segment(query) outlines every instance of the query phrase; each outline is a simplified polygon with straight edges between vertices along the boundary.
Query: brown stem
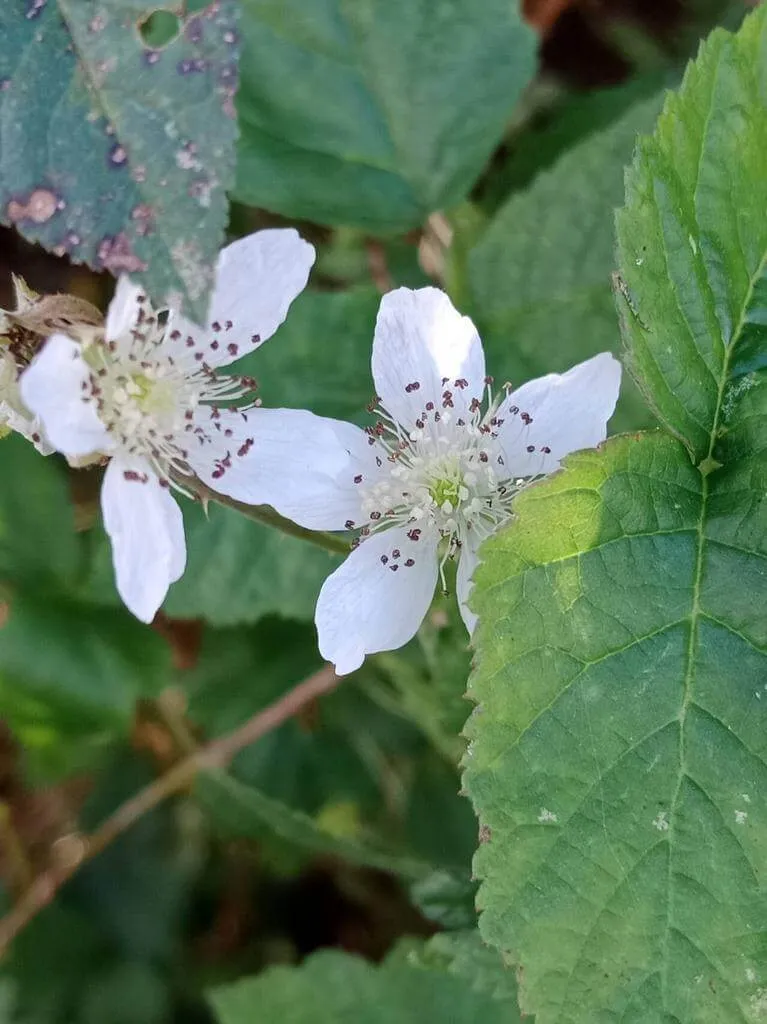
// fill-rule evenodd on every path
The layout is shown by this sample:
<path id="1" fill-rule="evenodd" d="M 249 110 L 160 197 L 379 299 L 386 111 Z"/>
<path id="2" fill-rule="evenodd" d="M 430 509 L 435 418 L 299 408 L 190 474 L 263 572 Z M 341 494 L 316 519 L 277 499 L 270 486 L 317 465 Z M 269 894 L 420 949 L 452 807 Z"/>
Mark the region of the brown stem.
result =
<path id="1" fill-rule="evenodd" d="M 0 837 L 5 855 L 12 888 L 13 892 L 23 892 L 31 883 L 33 877 L 30 863 L 27 857 L 23 841 L 16 829 L 13 819 L 13 810 L 10 804 L 3 801 L 0 804 Z"/>
<path id="2" fill-rule="evenodd" d="M 81 866 L 101 852 L 145 814 L 173 795 L 188 787 L 200 771 L 226 767 L 236 753 L 292 717 L 311 701 L 333 690 L 340 682 L 331 665 L 327 665 L 231 733 L 219 738 L 186 757 L 167 772 L 122 804 L 89 836 L 69 836 L 54 844 L 54 863 L 34 880 L 8 914 L 0 920 L 0 957 L 5 953 L 10 942 L 34 917 L 52 901 L 60 887 L 74 875 Z"/>

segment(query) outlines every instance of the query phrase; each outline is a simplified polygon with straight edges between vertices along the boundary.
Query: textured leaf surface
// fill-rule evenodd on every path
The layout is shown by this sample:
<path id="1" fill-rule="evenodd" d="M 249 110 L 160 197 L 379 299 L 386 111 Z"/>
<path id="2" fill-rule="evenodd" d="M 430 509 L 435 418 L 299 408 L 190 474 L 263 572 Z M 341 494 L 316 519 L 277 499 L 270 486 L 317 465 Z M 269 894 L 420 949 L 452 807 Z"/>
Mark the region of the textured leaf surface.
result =
<path id="1" fill-rule="evenodd" d="M 125 0 L 64 0 L 41 2 L 4 3 L 0 17 L 0 219 L 50 249 L 114 274 L 132 272 L 159 303 L 170 297 L 183 298 L 190 314 L 204 322 L 214 265 L 226 220 L 226 191 L 234 166 L 235 129 L 233 99 L 237 78 L 237 37 L 234 0 L 221 0 L 187 21 L 183 32 L 165 48 L 152 51 L 142 40 L 136 24 L 152 5 Z"/>
<path id="2" fill-rule="evenodd" d="M 712 456 L 697 470 L 681 442 L 661 433 L 614 439 L 600 452 L 571 456 L 564 472 L 521 497 L 516 523 L 485 546 L 477 590 L 479 667 L 470 689 L 482 712 L 473 716 L 466 784 L 480 816 L 482 845 L 476 857 L 483 933 L 520 962 L 524 970 L 521 1002 L 544 1024 L 606 1021 L 695 1024 L 764 1020 L 767 1013 L 766 893 L 767 675 L 767 385 L 764 355 L 767 341 L 758 302 L 764 219 L 727 205 L 725 194 L 746 202 L 744 176 L 760 195 L 762 164 L 751 156 L 753 122 L 764 117 L 763 97 L 742 85 L 763 67 L 755 51 L 764 44 L 765 10 L 753 15 L 737 40 L 719 33 L 707 44 L 627 178 L 627 209 L 620 215 L 624 276 L 632 290 L 623 301 L 631 357 L 662 416 L 700 456 Z M 732 172 L 731 117 L 735 117 L 743 138 L 743 159 Z M 698 231 L 714 205 L 718 221 Z M 642 232 L 654 216 L 664 229 Z"/>
<path id="3" fill-rule="evenodd" d="M 437 6 L 429 0 L 321 0 L 244 0 L 242 23 L 244 34 L 243 79 L 238 104 L 241 126 L 236 194 L 243 201 L 294 217 L 304 217 L 323 223 L 348 223 L 372 229 L 401 229 L 416 225 L 434 210 L 464 198 L 501 136 L 513 107 L 534 69 L 535 36 L 522 22 L 516 1 L 492 0 L 470 8 L 461 0 L 445 0 Z"/>
<path id="4" fill-rule="evenodd" d="M 653 407 L 670 430 L 682 437 L 699 459 L 711 454 L 711 438 L 724 428 L 730 396 L 754 381 L 748 375 L 765 365 L 767 326 L 767 101 L 767 16 L 764 9 L 753 13 L 736 36 L 717 30 L 703 46 L 698 60 L 688 68 L 680 93 L 670 95 L 653 137 L 642 140 L 627 178 L 627 201 L 617 218 L 622 274 L 630 297 L 621 301 L 626 338 L 632 367 Z"/>
<path id="5" fill-rule="evenodd" d="M 515 385 L 546 372 L 559 371 L 600 351 L 620 348 L 610 276 L 615 268 L 613 214 L 623 195 L 623 167 L 631 158 L 637 132 L 649 130 L 661 106 L 659 96 L 633 106 L 610 127 L 575 146 L 550 169 L 542 173 L 526 191 L 516 194 L 501 208 L 468 259 L 473 308 L 487 348 L 504 354 L 493 362 L 493 374 L 505 373 Z M 613 428 L 644 425 L 648 418 L 635 391 L 625 386 Z"/>
<path id="6" fill-rule="evenodd" d="M 486 545 L 477 591 L 479 667 L 469 691 L 481 708 L 468 727 L 474 740 L 464 779 L 480 816 L 482 844 L 476 858 L 484 936 L 518 959 L 524 968 L 523 1005 L 541 1024 L 602 1021 L 680 1022 L 763 1021 L 767 960 L 762 937 L 767 906 L 763 868 L 767 847 L 767 630 L 763 613 L 767 596 L 767 465 L 762 455 L 702 478 L 679 442 L 657 434 L 613 439 L 603 452 L 571 456 L 567 470 L 518 501 L 518 523 Z"/>
<path id="7" fill-rule="evenodd" d="M 256 1019 L 264 1024 L 357 1024 L 390 1021 L 399 1024 L 420 1024 L 424 1021 L 457 1024 L 510 1024 L 519 1019 L 516 1004 L 507 994 L 502 998 L 495 998 L 483 988 L 473 986 L 474 979 L 443 969 L 428 969 L 392 961 L 377 967 L 355 957 L 332 951 L 316 953 L 299 968 L 275 967 L 259 976 L 213 990 L 210 997 L 220 1024 L 250 1024 Z"/>

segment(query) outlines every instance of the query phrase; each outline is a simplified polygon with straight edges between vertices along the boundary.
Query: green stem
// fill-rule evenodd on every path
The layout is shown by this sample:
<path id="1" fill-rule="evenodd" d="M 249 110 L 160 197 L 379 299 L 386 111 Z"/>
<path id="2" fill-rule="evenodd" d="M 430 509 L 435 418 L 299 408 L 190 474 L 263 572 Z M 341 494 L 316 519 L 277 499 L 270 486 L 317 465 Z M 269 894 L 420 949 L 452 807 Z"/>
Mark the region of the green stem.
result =
<path id="1" fill-rule="evenodd" d="M 255 522 L 274 528 L 289 536 L 295 537 L 335 554 L 348 555 L 351 549 L 350 543 L 339 536 L 326 532 L 308 530 L 281 516 L 268 505 L 248 505 L 214 491 L 198 480 L 191 481 L 184 479 L 183 484 L 184 488 L 193 492 L 204 504 L 211 502 L 233 509 Z"/>

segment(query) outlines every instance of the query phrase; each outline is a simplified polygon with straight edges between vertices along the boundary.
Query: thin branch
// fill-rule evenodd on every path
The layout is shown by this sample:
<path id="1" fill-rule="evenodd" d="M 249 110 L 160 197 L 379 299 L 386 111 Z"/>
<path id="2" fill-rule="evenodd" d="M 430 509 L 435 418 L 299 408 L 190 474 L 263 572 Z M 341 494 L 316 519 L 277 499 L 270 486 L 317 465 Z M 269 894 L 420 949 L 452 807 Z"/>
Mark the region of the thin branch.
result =
<path id="1" fill-rule="evenodd" d="M 102 851 L 147 813 L 173 795 L 189 787 L 200 771 L 226 768 L 236 753 L 291 718 L 310 702 L 336 688 L 340 681 L 330 664 L 307 679 L 233 732 L 215 740 L 179 762 L 166 773 L 119 806 L 90 836 L 68 836 L 54 844 L 55 863 L 35 879 L 9 913 L 0 920 L 0 957 L 4 954 L 12 940 L 35 916 L 51 902 L 60 888 L 86 863 Z"/>
<path id="2" fill-rule="evenodd" d="M 11 887 L 14 892 L 22 892 L 31 884 L 33 877 L 32 868 L 26 854 L 24 844 L 14 824 L 12 807 L 4 801 L 0 801 L 0 837 L 7 862 L 11 883 Z"/>
<path id="3" fill-rule="evenodd" d="M 253 506 L 235 500 L 213 490 L 197 479 L 182 478 L 184 488 L 192 492 L 204 502 L 214 502 L 222 506 L 234 509 L 253 521 L 272 527 L 286 534 L 308 542 L 330 552 L 348 555 L 350 551 L 349 542 L 331 533 L 308 530 L 281 516 L 269 506 Z"/>

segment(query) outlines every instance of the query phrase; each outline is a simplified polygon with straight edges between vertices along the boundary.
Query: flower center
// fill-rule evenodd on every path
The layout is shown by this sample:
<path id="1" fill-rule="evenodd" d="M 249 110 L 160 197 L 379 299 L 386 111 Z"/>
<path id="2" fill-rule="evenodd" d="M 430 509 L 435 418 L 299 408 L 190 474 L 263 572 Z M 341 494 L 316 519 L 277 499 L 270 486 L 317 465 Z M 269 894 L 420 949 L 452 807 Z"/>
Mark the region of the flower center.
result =
<path id="1" fill-rule="evenodd" d="M 495 404 L 491 401 L 487 412 L 482 416 L 479 400 L 471 403 L 471 412 L 464 417 L 454 413 L 444 400 L 439 410 L 434 402 L 428 402 L 416 421 L 415 429 L 407 432 L 381 409 L 382 421 L 369 431 L 372 443 L 384 451 L 377 461 L 380 472 L 369 482 L 360 477 L 354 478 L 362 484 L 362 505 L 369 522 L 362 529 L 363 537 L 371 531 L 393 525 L 413 525 L 409 536 L 416 541 L 424 530 L 433 531 L 446 540 L 445 557 L 452 556 L 469 539 L 479 541 L 510 515 L 511 499 L 522 482 L 511 481 L 504 467 L 503 451 L 496 435 Z"/>
<path id="2" fill-rule="evenodd" d="M 84 398 L 93 402 L 100 419 L 123 453 L 147 458 L 161 479 L 171 480 L 174 474 L 189 475 L 189 446 L 212 446 L 212 456 L 218 465 L 225 468 L 232 458 L 228 446 L 233 431 L 221 426 L 219 404 L 235 402 L 250 394 L 256 385 L 253 379 L 235 376 L 218 376 L 204 360 L 203 351 L 191 337 L 183 341 L 178 331 L 167 331 L 167 315 L 158 316 L 146 305 L 146 298 L 141 297 L 136 324 L 127 336 L 112 341 L 99 336 L 84 347 L 83 356 L 92 373 L 84 386 Z M 199 414 L 206 405 L 205 415 Z"/>
<path id="3" fill-rule="evenodd" d="M 467 380 L 442 381 L 443 393 L 426 401 L 411 429 L 406 429 L 378 403 L 379 421 L 367 430 L 375 454 L 376 470 L 357 473 L 353 482 L 360 487 L 364 523 L 346 522 L 347 529 L 361 527 L 361 541 L 372 532 L 392 526 L 408 526 L 408 540 L 415 542 L 428 532 L 440 539 L 443 554 L 440 567 L 444 587 L 444 562 L 468 542 L 476 545 L 510 517 L 513 497 L 542 474 L 534 469 L 523 478 L 513 478 L 506 467 L 504 448 L 497 435 L 505 420 L 498 416 L 503 394 L 495 401 L 490 390 L 492 378 L 486 378 L 486 409 L 478 396 L 456 405 L 456 396 L 470 386 Z M 528 456 L 549 456 L 550 447 L 529 444 L 529 430 L 533 417 L 513 404 L 503 414 L 514 419 L 518 429 L 504 435 L 504 441 L 523 448 Z M 411 567 L 417 563 L 412 556 L 401 562 L 401 552 L 396 549 L 380 558 L 383 565 L 396 572 L 401 564 Z M 406 395 L 422 391 L 418 380 L 405 386 Z"/>
<path id="4" fill-rule="evenodd" d="M 447 515 L 459 507 L 460 502 L 468 495 L 468 491 L 459 472 L 455 478 L 439 478 L 433 481 L 429 488 L 429 494 L 436 506 Z"/>

